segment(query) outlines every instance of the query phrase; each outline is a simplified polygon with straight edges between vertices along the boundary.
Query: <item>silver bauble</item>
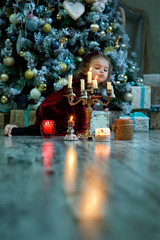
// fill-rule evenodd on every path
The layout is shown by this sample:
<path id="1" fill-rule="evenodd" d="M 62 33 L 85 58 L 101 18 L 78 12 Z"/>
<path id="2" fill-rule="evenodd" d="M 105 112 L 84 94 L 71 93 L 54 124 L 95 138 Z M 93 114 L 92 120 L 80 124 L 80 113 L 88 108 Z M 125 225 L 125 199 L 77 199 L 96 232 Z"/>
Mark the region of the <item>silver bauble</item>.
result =
<path id="1" fill-rule="evenodd" d="M 127 102 L 131 102 L 133 98 L 133 95 L 132 94 L 128 92 L 129 93 L 125 93 L 124 96 L 124 100 Z"/>

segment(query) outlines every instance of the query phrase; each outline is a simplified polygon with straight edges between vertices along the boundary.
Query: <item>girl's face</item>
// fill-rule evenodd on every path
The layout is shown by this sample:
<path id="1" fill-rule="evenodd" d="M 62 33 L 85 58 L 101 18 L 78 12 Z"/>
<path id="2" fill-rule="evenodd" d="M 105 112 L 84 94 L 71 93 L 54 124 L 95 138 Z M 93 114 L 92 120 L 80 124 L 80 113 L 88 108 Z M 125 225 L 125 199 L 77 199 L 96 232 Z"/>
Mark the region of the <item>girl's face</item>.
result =
<path id="1" fill-rule="evenodd" d="M 93 58 L 95 59 L 91 60 L 90 65 L 90 69 L 92 66 L 92 79 L 94 80 L 96 77 L 97 75 L 97 82 L 98 84 L 107 80 L 108 75 L 109 71 L 109 63 L 106 58 L 100 57 L 102 58 Z"/>

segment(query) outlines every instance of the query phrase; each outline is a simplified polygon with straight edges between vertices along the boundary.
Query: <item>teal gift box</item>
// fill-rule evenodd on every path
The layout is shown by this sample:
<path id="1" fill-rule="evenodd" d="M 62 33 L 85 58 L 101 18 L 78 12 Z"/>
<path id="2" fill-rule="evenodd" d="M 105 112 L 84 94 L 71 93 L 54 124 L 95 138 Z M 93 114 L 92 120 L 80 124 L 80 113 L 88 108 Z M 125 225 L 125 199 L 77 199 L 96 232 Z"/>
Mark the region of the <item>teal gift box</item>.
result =
<path id="1" fill-rule="evenodd" d="M 149 131 L 149 120 L 150 118 L 144 114 L 140 112 L 133 112 L 135 113 L 130 113 L 130 115 L 124 115 L 120 116 L 120 119 L 132 119 L 133 121 L 133 129 L 135 132 L 142 131 Z"/>
<path id="2" fill-rule="evenodd" d="M 130 113 L 130 116 L 133 121 L 134 129 L 134 131 L 149 131 L 149 120 L 150 118 L 144 114 L 140 112 L 133 112 L 135 113 Z"/>
<path id="3" fill-rule="evenodd" d="M 150 109 L 151 103 L 151 88 L 150 86 L 146 86 L 141 85 L 137 86 L 133 86 L 131 87 L 132 93 L 132 104 L 131 102 L 132 109 Z"/>

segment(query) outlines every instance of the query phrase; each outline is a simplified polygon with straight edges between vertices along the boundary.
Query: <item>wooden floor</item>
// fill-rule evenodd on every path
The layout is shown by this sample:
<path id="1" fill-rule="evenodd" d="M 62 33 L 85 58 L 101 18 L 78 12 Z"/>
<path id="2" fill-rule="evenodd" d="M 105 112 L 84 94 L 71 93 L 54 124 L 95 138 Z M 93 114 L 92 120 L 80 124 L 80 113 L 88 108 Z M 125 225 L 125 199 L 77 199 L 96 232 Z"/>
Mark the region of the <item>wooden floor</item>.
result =
<path id="1" fill-rule="evenodd" d="M 110 142 L 101 143 L 88 141 L 65 142 L 62 138 L 48 139 L 43 139 L 40 137 L 8 137 L 0 136 L 0 240 L 77 240 L 81 239 L 98 240 L 160 240 L 160 130 L 152 130 L 148 132 L 140 132 L 134 133 L 133 140 L 127 141 L 114 141 L 113 135 Z"/>

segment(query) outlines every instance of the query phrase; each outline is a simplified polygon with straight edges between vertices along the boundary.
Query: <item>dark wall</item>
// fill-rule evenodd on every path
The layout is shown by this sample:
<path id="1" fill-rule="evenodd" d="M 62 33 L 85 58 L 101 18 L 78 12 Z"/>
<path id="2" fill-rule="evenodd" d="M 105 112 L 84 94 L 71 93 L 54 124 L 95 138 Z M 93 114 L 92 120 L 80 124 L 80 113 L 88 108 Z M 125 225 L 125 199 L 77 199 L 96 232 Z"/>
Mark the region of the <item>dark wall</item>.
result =
<path id="1" fill-rule="evenodd" d="M 141 58 L 143 73 L 160 73 L 160 52 L 159 48 L 160 44 L 160 16 L 159 12 L 160 8 L 160 1 L 158 0 L 133 0 L 120 0 L 119 2 L 125 5 L 129 9 L 133 12 L 141 14 L 144 18 L 143 32 L 141 36 L 143 38 L 143 42 L 142 46 L 137 43 L 136 47 L 140 48 L 136 51 L 143 51 Z M 136 24 L 136 20 L 132 22 L 133 28 L 131 27 L 127 27 L 131 25 L 130 20 L 128 20 L 126 15 L 126 31 L 131 39 L 130 43 L 131 43 L 133 50 L 135 47 L 135 34 L 133 34 L 134 30 L 134 24 Z M 128 21 L 128 26 L 127 26 L 127 22 Z"/>

